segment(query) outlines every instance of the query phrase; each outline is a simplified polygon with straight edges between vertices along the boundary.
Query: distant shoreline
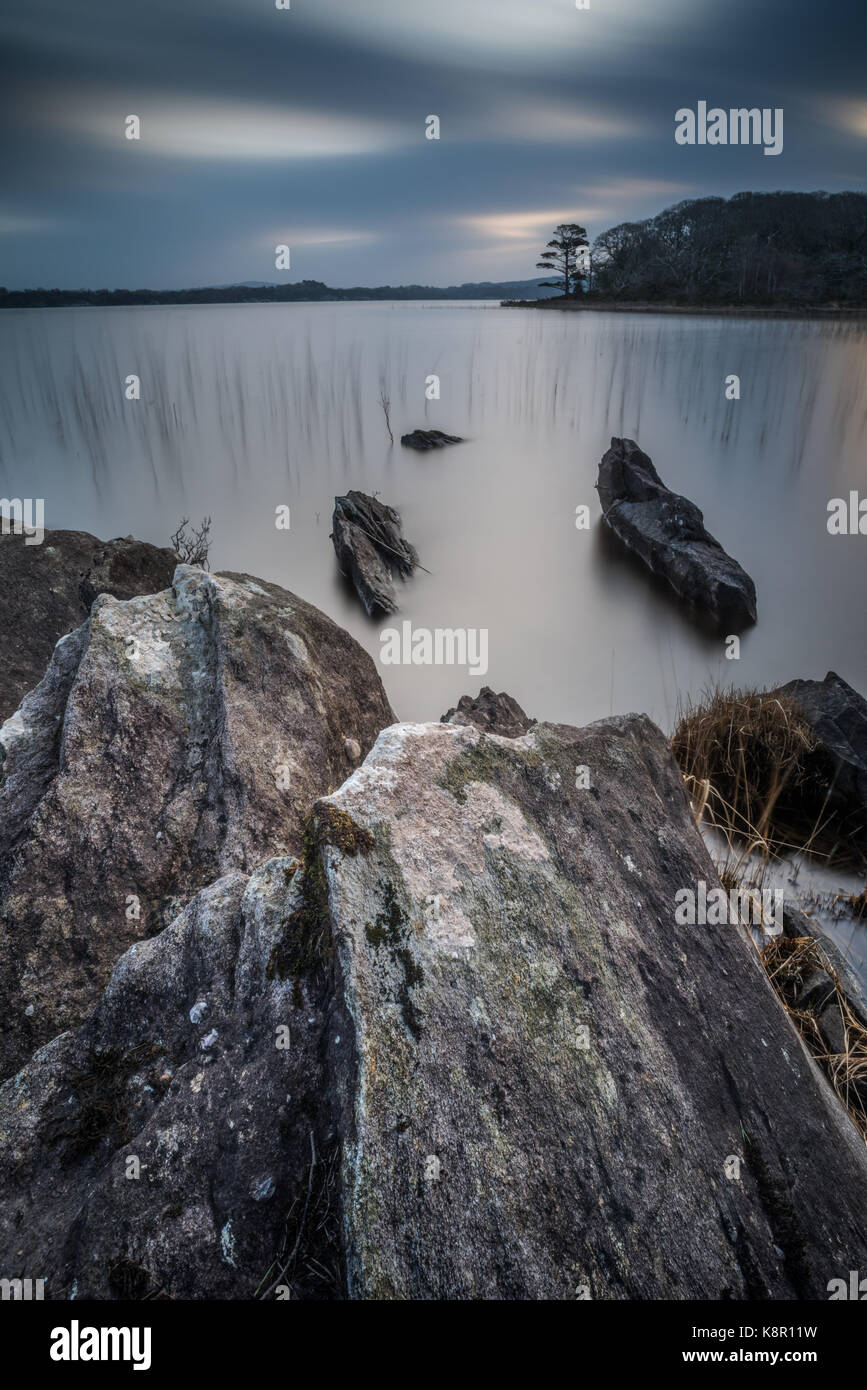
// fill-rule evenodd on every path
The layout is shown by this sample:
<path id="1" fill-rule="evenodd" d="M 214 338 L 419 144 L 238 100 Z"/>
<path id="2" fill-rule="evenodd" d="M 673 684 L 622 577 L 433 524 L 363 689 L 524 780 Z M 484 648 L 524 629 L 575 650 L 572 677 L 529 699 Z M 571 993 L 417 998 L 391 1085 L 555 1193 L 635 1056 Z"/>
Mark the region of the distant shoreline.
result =
<path id="1" fill-rule="evenodd" d="M 537 302 L 540 280 L 483 282 L 470 282 L 445 287 L 420 285 L 335 288 L 318 281 L 306 280 L 283 285 L 255 284 L 191 287 L 174 290 L 134 289 L 82 289 L 68 290 L 40 287 L 15 291 L 0 287 L 0 308 L 133 307 L 210 304 L 255 304 L 430 301 L 441 300 L 489 301 L 495 304 L 511 296 L 518 300 L 530 298 Z"/>
<path id="2" fill-rule="evenodd" d="M 617 300 L 567 300 L 561 297 L 538 300 L 503 300 L 500 307 L 554 310 L 573 312 L 610 312 L 735 317 L 857 319 L 867 318 L 867 305 L 826 305 L 803 306 L 781 305 L 725 305 L 636 302 Z"/>

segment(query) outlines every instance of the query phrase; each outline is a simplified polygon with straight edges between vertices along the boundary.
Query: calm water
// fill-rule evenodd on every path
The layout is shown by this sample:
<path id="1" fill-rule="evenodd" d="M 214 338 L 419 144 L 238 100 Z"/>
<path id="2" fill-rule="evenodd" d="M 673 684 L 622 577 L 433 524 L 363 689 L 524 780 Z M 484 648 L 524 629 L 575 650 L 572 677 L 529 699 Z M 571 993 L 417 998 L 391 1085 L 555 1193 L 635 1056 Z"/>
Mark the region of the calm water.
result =
<path id="1" fill-rule="evenodd" d="M 537 312 L 480 305 L 378 304 L 156 308 L 0 312 L 0 496 L 45 497 L 47 525 L 85 529 L 104 537 L 130 533 L 165 545 L 181 515 L 213 515 L 212 567 L 248 571 L 286 586 L 324 609 L 378 657 L 382 623 L 370 623 L 338 579 L 329 534 L 334 494 L 356 486 L 396 505 L 427 569 L 401 588 L 401 614 L 417 627 L 488 628 L 490 669 L 482 679 L 448 667 L 380 667 L 392 703 L 401 719 L 435 719 L 463 693 L 487 683 L 509 691 L 537 717 L 576 723 L 637 708 L 670 727 L 679 697 L 714 681 L 758 684 L 837 671 L 867 693 L 867 537 L 830 537 L 826 531 L 827 501 L 856 487 L 867 495 L 867 328 L 856 324 Z M 594 484 L 598 462 L 612 434 L 632 435 L 651 456 L 665 482 L 703 507 L 707 526 L 756 579 L 760 624 L 743 637 L 740 662 L 725 660 L 723 647 L 601 534 Z M 381 388 L 391 397 L 394 436 L 420 425 L 466 435 L 464 445 L 426 456 L 390 444 L 378 399 Z M 142 401 L 126 402 L 122 382 L 130 372 L 142 378 Z M 740 375 L 741 400 L 725 401 L 724 378 Z M 575 507 L 590 504 L 591 531 L 575 529 Z M 275 507 L 291 507 L 291 531 L 275 529 Z M 428 375 L 440 376 L 441 400 L 425 400 Z"/>

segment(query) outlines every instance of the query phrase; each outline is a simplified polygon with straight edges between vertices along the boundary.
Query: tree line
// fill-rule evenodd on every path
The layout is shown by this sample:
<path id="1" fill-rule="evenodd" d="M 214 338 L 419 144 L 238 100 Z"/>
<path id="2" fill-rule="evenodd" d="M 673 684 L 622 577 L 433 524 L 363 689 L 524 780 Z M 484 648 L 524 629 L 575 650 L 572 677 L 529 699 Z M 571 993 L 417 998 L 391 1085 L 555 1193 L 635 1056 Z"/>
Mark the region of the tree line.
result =
<path id="1" fill-rule="evenodd" d="M 598 236 L 592 249 L 589 294 L 606 299 L 732 304 L 857 305 L 867 304 L 867 193 L 743 193 L 726 198 L 713 197 L 685 200 L 644 221 L 618 224 Z"/>

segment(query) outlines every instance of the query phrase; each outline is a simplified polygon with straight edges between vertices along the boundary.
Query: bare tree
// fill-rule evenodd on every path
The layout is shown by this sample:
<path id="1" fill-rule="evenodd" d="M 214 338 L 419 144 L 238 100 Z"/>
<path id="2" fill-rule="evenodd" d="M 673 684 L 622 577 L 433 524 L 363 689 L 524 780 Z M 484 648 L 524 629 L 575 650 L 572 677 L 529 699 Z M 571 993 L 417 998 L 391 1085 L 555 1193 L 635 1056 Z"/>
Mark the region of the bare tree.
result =
<path id="1" fill-rule="evenodd" d="M 391 403 L 390 398 L 386 393 L 383 387 L 380 391 L 379 401 L 384 413 L 387 427 L 391 442 L 394 443 L 394 438 L 390 422 L 390 413 Z"/>
<path id="2" fill-rule="evenodd" d="M 171 538 L 171 545 L 182 563 L 201 567 L 207 570 L 209 566 L 208 554 L 209 555 L 211 516 L 205 516 L 199 528 L 192 528 L 188 533 L 189 518 L 183 517 L 181 523 Z"/>

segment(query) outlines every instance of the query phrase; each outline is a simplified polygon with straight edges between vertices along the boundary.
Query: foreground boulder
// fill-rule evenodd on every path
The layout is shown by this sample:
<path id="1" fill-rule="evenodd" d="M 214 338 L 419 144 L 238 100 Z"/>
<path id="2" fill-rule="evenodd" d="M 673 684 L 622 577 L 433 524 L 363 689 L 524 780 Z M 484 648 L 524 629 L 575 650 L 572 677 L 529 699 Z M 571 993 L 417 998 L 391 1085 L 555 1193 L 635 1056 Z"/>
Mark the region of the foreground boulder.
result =
<path id="1" fill-rule="evenodd" d="M 516 700 L 505 692 L 495 693 L 489 686 L 483 686 L 477 698 L 462 695 L 457 706 L 450 709 L 441 718 L 442 723 L 474 725 L 484 731 L 507 737 L 518 737 L 526 733 L 536 722 L 526 714 Z"/>
<path id="2" fill-rule="evenodd" d="M 852 843 L 862 857 L 867 857 L 867 701 L 835 672 L 829 671 L 823 681 L 794 680 L 781 687 L 779 693 L 788 697 L 797 708 L 808 725 L 816 741 L 810 757 L 815 771 L 815 785 L 813 817 L 828 822 L 840 839 Z"/>
<path id="3" fill-rule="evenodd" d="M 417 429 L 401 436 L 401 445 L 420 451 L 425 451 L 463 442 L 461 437 L 450 435 L 438 430 L 431 430 Z"/>
<path id="4" fill-rule="evenodd" d="M 578 729 L 540 724 L 518 739 L 485 734 L 471 725 L 395 725 L 383 731 L 366 760 L 338 792 L 316 803 L 301 858 L 274 858 L 248 874 L 230 872 L 200 892 L 163 934 L 128 949 L 89 1021 L 45 1046 L 0 1089 L 0 1259 L 10 1278 L 38 1268 L 50 1297 L 653 1298 L 827 1297 L 827 1280 L 867 1264 L 863 1218 L 865 1148 L 793 1031 L 742 928 L 676 926 L 676 890 L 715 878 L 662 733 L 635 715 Z"/>
<path id="5" fill-rule="evenodd" d="M 104 542 L 83 531 L 47 530 L 40 544 L 26 544 L 26 536 L 0 532 L 0 651 L 0 723 L 18 707 L 24 695 L 41 680 L 57 640 L 85 622 L 96 595 L 104 592 L 122 600 L 168 588 L 178 559 L 174 552 L 126 537 Z"/>
<path id="6" fill-rule="evenodd" d="M 633 440 L 612 437 L 611 446 L 600 462 L 597 485 L 605 523 L 629 549 L 635 552 L 653 572 L 665 578 L 678 595 L 711 615 L 718 623 L 738 628 L 756 622 L 756 595 L 753 580 L 704 527 L 702 511 L 689 500 L 669 490 L 660 479 L 650 459 Z"/>
<path id="7" fill-rule="evenodd" d="M 194 893 L 230 871 L 248 872 L 265 858 L 300 851 L 305 813 L 317 796 L 339 786 L 393 716 L 372 660 L 351 637 L 316 609 L 276 585 L 179 566 L 171 590 L 122 602 L 104 594 L 95 601 L 89 622 L 58 643 L 44 679 L 0 729 L 0 1009 L 4 1024 L 0 1048 L 0 1076 L 6 1075 L 39 1045 L 87 1016 L 121 953 L 132 943 L 162 930 Z"/>
<path id="8" fill-rule="evenodd" d="M 402 537 L 400 513 L 375 498 L 352 489 L 346 496 L 336 497 L 332 521 L 332 539 L 340 570 L 352 583 L 368 615 L 372 617 L 397 612 L 393 575 L 408 578 L 418 564 L 417 551 Z"/>
<path id="9" fill-rule="evenodd" d="M 828 1278 L 867 1265 L 863 1209 L 867 1155 L 853 1125 L 817 1071 L 776 998 L 743 928 L 677 926 L 674 907 L 677 890 L 717 881 L 664 737 L 646 718 L 627 716 L 578 729 L 540 724 L 519 740 L 485 735 L 468 725 L 399 725 L 384 731 L 364 764 L 317 812 L 347 817 L 349 853 L 330 843 L 321 849 L 344 1015 L 331 1056 L 339 1115 L 348 1292 L 355 1298 L 825 1298 Z M 590 788 L 576 788 L 577 769 L 589 770 Z"/>

